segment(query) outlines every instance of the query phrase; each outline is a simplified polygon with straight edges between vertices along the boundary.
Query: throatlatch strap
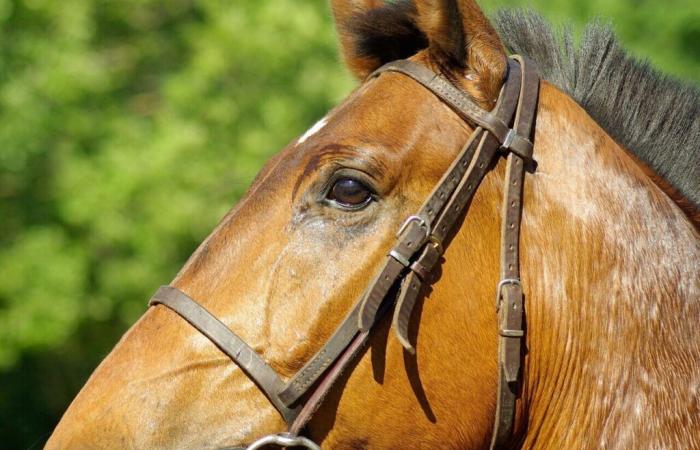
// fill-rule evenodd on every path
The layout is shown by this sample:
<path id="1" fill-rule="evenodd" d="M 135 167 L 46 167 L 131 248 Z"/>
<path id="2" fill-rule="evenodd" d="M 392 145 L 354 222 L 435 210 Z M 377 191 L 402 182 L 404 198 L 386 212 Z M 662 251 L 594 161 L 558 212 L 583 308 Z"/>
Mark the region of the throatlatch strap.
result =
<path id="1" fill-rule="evenodd" d="M 280 413 L 287 423 L 292 423 L 301 408 L 289 408 L 278 398 L 277 394 L 284 386 L 283 382 L 272 368 L 249 346 L 239 337 L 198 303 L 178 289 L 171 286 L 161 286 L 150 301 L 149 305 L 162 304 L 177 313 L 199 331 L 207 337 L 238 365 L 257 385 L 265 394 L 272 404 Z"/>
<path id="2" fill-rule="evenodd" d="M 519 268 L 519 240 L 522 215 L 522 201 L 525 167 L 530 161 L 529 154 L 527 159 L 512 150 L 508 155 L 506 171 L 501 233 L 501 258 L 500 281 L 497 288 L 496 306 L 498 311 L 499 339 L 498 352 L 498 375 L 497 406 L 491 445 L 492 449 L 505 447 L 513 432 L 515 416 L 515 409 L 521 360 L 522 342 L 524 338 L 523 320 L 524 314 L 524 300 Z M 527 139 L 531 138 L 537 105 L 539 88 L 539 77 L 532 63 L 520 56 L 516 56 L 522 76 L 522 82 L 513 131 Z"/>

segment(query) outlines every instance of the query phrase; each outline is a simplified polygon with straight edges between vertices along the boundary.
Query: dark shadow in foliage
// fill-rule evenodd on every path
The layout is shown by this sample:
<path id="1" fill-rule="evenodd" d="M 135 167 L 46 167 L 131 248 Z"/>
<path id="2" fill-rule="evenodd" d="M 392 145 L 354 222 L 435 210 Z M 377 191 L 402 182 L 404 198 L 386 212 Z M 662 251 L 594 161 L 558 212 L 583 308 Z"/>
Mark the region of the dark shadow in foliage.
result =
<path id="1" fill-rule="evenodd" d="M 124 325 L 114 320 L 102 322 L 86 321 L 69 340 L 60 346 L 42 352 L 26 353 L 11 370 L 0 372 L 0 440 L 3 448 L 29 449 L 42 448 L 66 409 L 97 365 L 107 354 L 124 331 Z"/>

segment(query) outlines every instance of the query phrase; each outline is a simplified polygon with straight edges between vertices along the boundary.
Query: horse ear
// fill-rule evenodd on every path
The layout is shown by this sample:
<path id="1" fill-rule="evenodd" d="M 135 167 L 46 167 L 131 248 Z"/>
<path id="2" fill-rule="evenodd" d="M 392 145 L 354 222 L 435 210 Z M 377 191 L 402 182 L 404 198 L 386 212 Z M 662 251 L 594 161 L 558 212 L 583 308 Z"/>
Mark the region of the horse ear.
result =
<path id="1" fill-rule="evenodd" d="M 427 46 L 427 40 L 424 34 L 417 28 L 415 3 L 411 0 L 403 0 L 388 2 L 381 0 L 330 0 L 340 44 L 342 56 L 348 68 L 357 78 L 362 79 L 386 62 L 411 56 Z"/>
<path id="2" fill-rule="evenodd" d="M 427 37 L 431 54 L 439 64 L 458 72 L 468 80 L 467 87 L 473 97 L 478 101 L 488 104 L 495 103 L 506 74 L 507 58 L 504 47 L 498 35 L 482 11 L 474 0 L 414 0 L 417 12 L 416 18 L 418 27 Z"/>
<path id="3" fill-rule="evenodd" d="M 372 0 L 332 0 L 332 8 L 340 40 L 342 53 L 347 66 L 358 78 L 362 79 L 385 62 L 412 56 L 422 49 L 429 48 L 430 55 L 441 68 L 464 77 L 463 85 L 476 100 L 486 105 L 492 105 L 497 98 L 506 72 L 507 59 L 503 45 L 490 23 L 474 0 L 396 0 L 392 1 Z"/>

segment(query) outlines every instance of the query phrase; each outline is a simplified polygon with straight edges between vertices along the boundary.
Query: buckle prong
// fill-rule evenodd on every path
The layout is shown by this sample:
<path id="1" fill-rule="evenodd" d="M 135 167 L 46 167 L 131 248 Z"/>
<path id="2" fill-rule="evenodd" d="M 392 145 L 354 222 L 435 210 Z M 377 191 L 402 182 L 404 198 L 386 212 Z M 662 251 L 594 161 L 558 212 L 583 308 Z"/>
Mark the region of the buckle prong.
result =
<path id="1" fill-rule="evenodd" d="M 415 215 L 410 215 L 404 222 L 399 229 L 396 235 L 397 238 L 404 232 L 411 222 L 416 221 L 420 224 L 419 225 L 425 229 L 426 239 L 430 236 L 431 232 L 431 228 L 429 223 L 423 218 L 419 216 Z"/>
<path id="2" fill-rule="evenodd" d="M 495 306 L 497 312 L 499 309 L 499 305 L 501 297 L 501 292 L 504 286 L 509 284 L 516 285 L 520 286 L 522 289 L 521 281 L 516 278 L 505 278 L 500 281 L 497 286 L 496 293 Z"/>

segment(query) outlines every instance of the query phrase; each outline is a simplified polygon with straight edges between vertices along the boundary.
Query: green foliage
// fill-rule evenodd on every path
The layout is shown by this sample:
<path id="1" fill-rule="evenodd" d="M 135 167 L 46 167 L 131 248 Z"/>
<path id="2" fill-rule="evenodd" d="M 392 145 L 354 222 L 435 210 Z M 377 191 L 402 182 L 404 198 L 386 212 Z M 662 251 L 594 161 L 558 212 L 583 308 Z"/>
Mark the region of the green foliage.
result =
<path id="1" fill-rule="evenodd" d="M 118 2 L 103 0 L 0 0 L 0 442 L 11 449 L 41 444 L 88 375 L 125 330 L 145 309 L 145 302 L 158 285 L 169 282 L 185 260 L 242 193 L 266 159 L 335 105 L 354 85 L 338 61 L 329 10 L 324 0 L 305 1 L 125 0 Z M 626 44 L 638 55 L 650 57 L 657 66 L 688 79 L 700 80 L 700 7 L 693 0 L 675 0 L 663 3 L 633 0 L 578 1 L 535 0 L 532 4 L 555 20 L 572 19 L 579 26 L 594 14 L 611 18 Z M 513 3 L 488 0 L 487 10 Z"/>

